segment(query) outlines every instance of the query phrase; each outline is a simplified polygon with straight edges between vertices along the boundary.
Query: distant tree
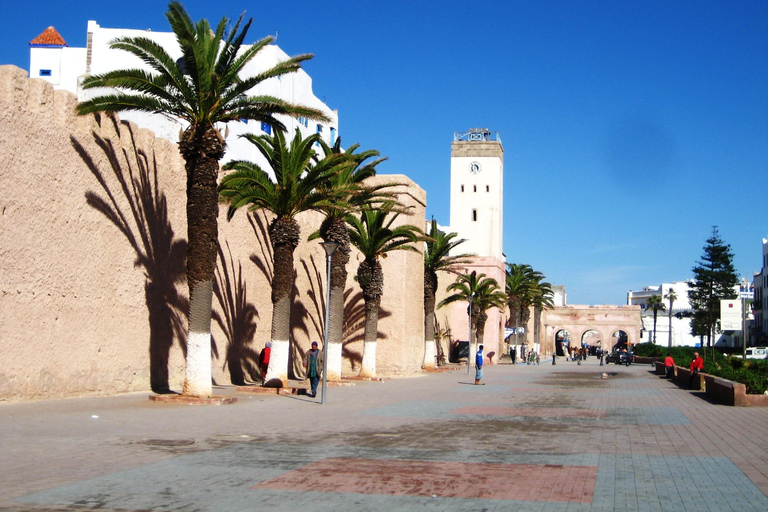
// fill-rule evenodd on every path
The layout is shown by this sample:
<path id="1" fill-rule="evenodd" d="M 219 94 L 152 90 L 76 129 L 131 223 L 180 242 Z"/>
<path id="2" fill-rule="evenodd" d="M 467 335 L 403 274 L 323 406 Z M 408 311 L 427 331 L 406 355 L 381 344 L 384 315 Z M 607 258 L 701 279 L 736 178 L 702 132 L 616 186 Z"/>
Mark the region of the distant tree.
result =
<path id="1" fill-rule="evenodd" d="M 701 260 L 692 270 L 694 274 L 694 280 L 688 292 L 689 300 L 694 311 L 694 320 L 692 324 L 695 334 L 706 336 L 707 340 L 707 347 L 713 346 L 712 338 L 718 327 L 720 312 L 720 300 L 733 299 L 737 297 L 735 288 L 738 283 L 738 278 L 732 262 L 733 256 L 730 245 L 726 244 L 720 237 L 717 227 L 713 226 L 711 235 L 707 240 Z"/>
<path id="2" fill-rule="evenodd" d="M 507 303 L 507 296 L 500 288 L 496 280 L 482 273 L 478 274 L 474 271 L 469 274 L 460 274 L 455 282 L 446 289 L 454 293 L 445 298 L 437 307 L 441 307 L 454 302 L 472 302 L 468 307 L 468 313 L 470 313 L 470 337 L 474 336 L 478 343 L 482 343 L 485 323 L 487 319 L 486 311 L 494 307 L 503 310 Z M 470 354 L 472 353 L 471 340 L 470 338 Z"/>
<path id="3" fill-rule="evenodd" d="M 653 330 L 652 343 L 656 344 L 657 317 L 659 311 L 665 310 L 662 297 L 658 295 L 654 294 L 646 301 L 646 307 L 652 310 L 653 314 Z"/>
<path id="4" fill-rule="evenodd" d="M 674 301 L 678 299 L 674 289 L 670 288 L 667 294 L 665 294 L 664 298 L 669 301 L 668 313 L 669 325 L 669 330 L 668 347 L 671 348 L 672 346 L 672 323 L 673 305 Z"/>
<path id="5" fill-rule="evenodd" d="M 397 250 L 419 251 L 413 244 L 423 237 L 423 233 L 417 227 L 410 225 L 393 226 L 400 214 L 392 211 L 395 205 L 384 205 L 380 209 L 372 206 L 363 208 L 359 215 L 346 215 L 351 244 L 358 249 L 363 257 L 363 261 L 358 266 L 356 278 L 363 294 L 365 309 L 364 350 L 360 376 L 365 377 L 376 377 L 376 355 L 379 309 L 384 287 L 384 275 L 380 259 L 387 257 L 388 253 Z"/>
<path id="6" fill-rule="evenodd" d="M 531 292 L 532 292 L 531 305 L 533 306 L 534 320 L 534 343 L 538 343 L 541 348 L 540 336 L 541 326 L 541 315 L 543 311 L 554 308 L 554 293 L 552 289 L 552 285 L 548 282 L 540 280 L 545 277 L 542 274 L 541 279 L 538 279 L 532 283 Z"/>
<path id="7" fill-rule="evenodd" d="M 445 356 L 440 343 L 436 341 L 436 328 L 435 309 L 438 280 L 437 272 L 441 271 L 445 272 L 458 273 L 457 265 L 469 263 L 470 254 L 459 254 L 449 255 L 457 246 L 466 241 L 465 239 L 454 239 L 458 236 L 455 232 L 447 233 L 439 230 L 436 221 L 432 220 L 425 246 L 424 259 L 424 304 L 425 326 L 425 353 L 423 366 L 427 367 L 445 363 Z"/>

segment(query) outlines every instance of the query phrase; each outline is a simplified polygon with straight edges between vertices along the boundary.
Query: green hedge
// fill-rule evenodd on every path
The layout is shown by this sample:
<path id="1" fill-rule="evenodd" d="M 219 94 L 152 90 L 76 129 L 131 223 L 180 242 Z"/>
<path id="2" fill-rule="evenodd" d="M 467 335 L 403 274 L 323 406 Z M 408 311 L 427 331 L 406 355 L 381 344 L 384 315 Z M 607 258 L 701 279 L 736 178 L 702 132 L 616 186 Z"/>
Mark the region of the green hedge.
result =
<path id="1" fill-rule="evenodd" d="M 716 350 L 713 360 L 712 351 L 691 347 L 674 347 L 670 349 L 666 347 L 649 343 L 644 343 L 634 346 L 634 354 L 638 356 L 665 358 L 668 352 L 673 358 L 678 366 L 688 367 L 693 357 L 694 352 L 699 352 L 705 360 L 703 372 L 746 385 L 748 394 L 764 394 L 768 388 L 768 360 L 745 360 L 738 358 L 729 357 Z"/>

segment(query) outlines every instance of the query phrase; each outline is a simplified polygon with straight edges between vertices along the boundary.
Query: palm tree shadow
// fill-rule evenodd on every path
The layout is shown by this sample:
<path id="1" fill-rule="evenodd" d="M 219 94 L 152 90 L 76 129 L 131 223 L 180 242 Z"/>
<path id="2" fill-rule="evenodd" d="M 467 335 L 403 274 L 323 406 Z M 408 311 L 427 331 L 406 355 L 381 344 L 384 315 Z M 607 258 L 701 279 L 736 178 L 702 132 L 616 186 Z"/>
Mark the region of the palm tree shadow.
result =
<path id="1" fill-rule="evenodd" d="M 104 195 L 89 190 L 85 194 L 87 204 L 105 216 L 124 236 L 136 254 L 134 266 L 143 268 L 145 276 L 145 297 L 149 318 L 150 385 L 153 391 L 159 393 L 170 393 L 168 366 L 170 351 L 175 339 L 186 355 L 186 328 L 189 300 L 179 293 L 178 286 L 186 281 L 187 240 L 175 237 L 168 214 L 166 195 L 159 190 L 157 162 L 154 151 L 148 153 L 136 146 L 135 127 L 112 118 L 117 140 L 107 139 L 92 131 L 94 141 L 108 159 L 110 170 L 118 184 L 119 191 L 113 191 L 104 174 L 81 142 L 74 136 L 70 137 L 71 144 L 98 182 Z M 127 205 L 127 214 L 123 208 L 123 200 Z"/>
<path id="2" fill-rule="evenodd" d="M 257 328 L 258 313 L 256 307 L 247 301 L 247 290 L 242 274 L 242 265 L 238 262 L 235 270 L 235 262 L 227 242 L 228 256 L 226 259 L 220 243 L 217 249 L 220 264 L 217 268 L 214 283 L 214 293 L 223 311 L 223 315 L 214 310 L 212 316 L 224 333 L 227 340 L 227 349 L 224 367 L 228 367 L 231 383 L 237 385 L 246 385 L 262 378 L 259 366 L 259 354 L 250 346 Z"/>
<path id="3" fill-rule="evenodd" d="M 349 360 L 353 370 L 358 370 L 362 362 L 362 353 L 352 350 L 350 345 L 364 341 L 365 315 L 365 306 L 362 291 L 349 288 L 344 291 L 344 309 L 343 336 L 342 357 Z M 378 316 L 380 320 L 388 317 L 392 314 L 390 311 L 380 307 Z M 382 340 L 387 338 L 386 334 L 381 331 L 377 331 L 377 339 Z"/>

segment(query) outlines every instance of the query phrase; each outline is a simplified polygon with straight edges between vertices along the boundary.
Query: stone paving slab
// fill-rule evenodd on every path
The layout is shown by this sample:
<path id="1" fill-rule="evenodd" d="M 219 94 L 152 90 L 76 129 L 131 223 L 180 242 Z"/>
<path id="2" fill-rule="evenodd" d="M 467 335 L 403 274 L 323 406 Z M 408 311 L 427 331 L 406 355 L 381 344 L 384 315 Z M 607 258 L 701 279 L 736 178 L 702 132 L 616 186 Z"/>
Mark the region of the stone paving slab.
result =
<path id="1" fill-rule="evenodd" d="M 237 393 L 233 388 L 217 389 L 217 394 L 238 396 L 238 403 L 220 408 L 147 403 L 145 394 L 0 405 L 0 511 L 127 510 L 209 511 L 232 510 L 388 510 L 421 511 L 482 510 L 515 511 L 683 510 L 768 511 L 768 410 L 719 406 L 656 376 L 645 366 L 609 368 L 615 376 L 599 379 L 605 368 L 589 361 L 579 366 L 574 363 L 532 366 L 495 365 L 485 368 L 486 386 L 471 386 L 472 378 L 457 371 L 331 389 L 325 406 L 306 396 L 263 396 Z"/>

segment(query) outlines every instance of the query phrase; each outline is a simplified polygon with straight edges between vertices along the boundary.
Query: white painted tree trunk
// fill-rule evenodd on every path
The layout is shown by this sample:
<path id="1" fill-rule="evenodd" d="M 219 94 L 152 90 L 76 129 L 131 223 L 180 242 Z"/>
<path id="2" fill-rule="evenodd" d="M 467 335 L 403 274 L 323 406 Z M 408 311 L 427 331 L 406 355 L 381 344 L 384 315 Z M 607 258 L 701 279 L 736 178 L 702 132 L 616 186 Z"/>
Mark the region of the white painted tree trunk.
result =
<path id="1" fill-rule="evenodd" d="M 284 386 L 288 379 L 289 351 L 289 342 L 281 340 L 272 340 L 272 344 L 269 363 L 266 377 L 264 379 L 265 384 L 276 379 L 281 381 Z"/>
<path id="2" fill-rule="evenodd" d="M 361 377 L 370 378 L 376 377 L 376 348 L 377 342 L 365 342 L 364 346 L 364 350 L 360 374 Z"/>
<path id="3" fill-rule="evenodd" d="M 425 342 L 425 352 L 423 364 L 423 368 L 437 368 L 436 351 L 436 346 L 434 340 L 430 340 Z"/>
<path id="4" fill-rule="evenodd" d="M 328 352 L 327 369 L 328 373 L 327 378 L 328 381 L 340 381 L 342 374 L 342 343 L 335 343 L 331 342 L 328 346 Z"/>
<path id="5" fill-rule="evenodd" d="M 185 378 L 182 393 L 186 396 L 190 396 L 207 398 L 212 396 L 211 347 L 210 323 L 211 317 L 212 291 L 212 281 L 197 283 L 190 293 L 189 329 L 187 345 Z"/>

